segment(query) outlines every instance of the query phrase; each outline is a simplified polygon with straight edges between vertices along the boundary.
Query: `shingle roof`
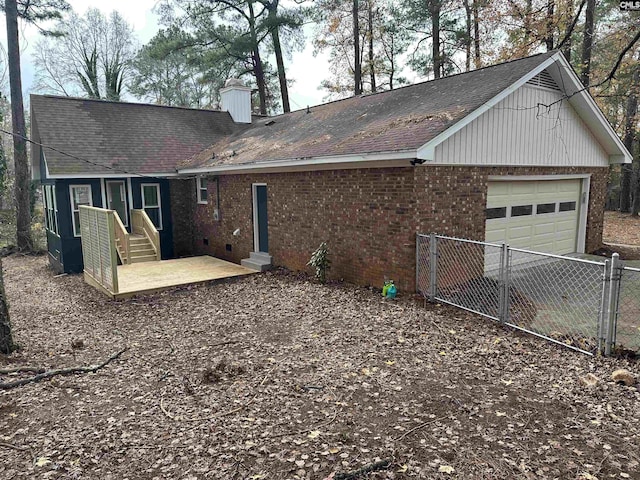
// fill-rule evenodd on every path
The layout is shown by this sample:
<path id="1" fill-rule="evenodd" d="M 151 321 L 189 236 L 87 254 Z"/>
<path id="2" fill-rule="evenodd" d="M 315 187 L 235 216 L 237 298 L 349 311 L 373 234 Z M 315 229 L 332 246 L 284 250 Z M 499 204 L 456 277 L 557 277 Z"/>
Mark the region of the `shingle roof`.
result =
<path id="1" fill-rule="evenodd" d="M 242 128 L 235 124 L 227 112 L 161 106 L 52 96 L 31 95 L 32 120 L 43 144 L 106 167 L 96 166 L 45 148 L 47 166 L 51 175 L 119 173 L 175 173 L 176 165 L 215 142 Z"/>
<path id="2" fill-rule="evenodd" d="M 38 132 L 41 143 L 105 167 L 98 166 L 49 150 L 45 150 L 49 171 L 51 175 L 134 173 L 174 173 L 177 168 L 201 168 L 363 153 L 414 151 L 500 93 L 549 58 L 555 51 L 439 79 L 374 94 L 354 97 L 313 107 L 269 118 L 254 117 L 252 125 L 236 125 L 227 112 L 50 96 L 31 95 L 33 132 Z"/>
<path id="3" fill-rule="evenodd" d="M 439 79 L 370 95 L 358 96 L 313 107 L 308 114 L 305 109 L 259 121 L 249 128 L 222 138 L 181 164 L 179 168 L 192 168 L 250 164 L 260 162 L 340 155 L 415 150 L 507 88 L 550 57 L 555 51 Z"/>

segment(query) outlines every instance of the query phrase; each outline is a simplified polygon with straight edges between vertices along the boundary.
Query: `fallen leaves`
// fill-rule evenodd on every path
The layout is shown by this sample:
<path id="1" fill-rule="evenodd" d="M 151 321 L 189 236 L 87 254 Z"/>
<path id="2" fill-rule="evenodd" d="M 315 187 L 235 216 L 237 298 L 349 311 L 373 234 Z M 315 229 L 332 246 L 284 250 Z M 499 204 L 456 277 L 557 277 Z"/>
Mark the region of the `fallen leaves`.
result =
<path id="1" fill-rule="evenodd" d="M 132 347 L 125 362 L 118 362 L 91 378 L 69 377 L 0 394 L 0 441 L 20 448 L 0 448 L 0 478 L 35 478 L 64 474 L 72 478 L 247 478 L 336 479 L 357 471 L 378 479 L 426 478 L 579 478 L 580 472 L 602 478 L 638 478 L 640 468 L 635 460 L 640 437 L 640 395 L 635 387 L 616 385 L 609 377 L 616 368 L 625 368 L 638 376 L 637 364 L 576 354 L 453 309 L 405 301 L 385 302 L 367 290 L 345 286 L 320 286 L 301 279 L 272 273 L 119 302 L 108 301 L 83 283 L 81 276 L 52 277 L 44 258 L 16 257 L 5 259 L 6 281 L 17 338 L 24 350 L 7 359 L 4 369 L 29 364 L 51 368 L 103 358 L 125 339 Z M 596 389 L 585 389 L 576 379 L 588 371 L 601 379 Z M 84 348 L 72 348 L 73 339 L 83 338 Z"/>

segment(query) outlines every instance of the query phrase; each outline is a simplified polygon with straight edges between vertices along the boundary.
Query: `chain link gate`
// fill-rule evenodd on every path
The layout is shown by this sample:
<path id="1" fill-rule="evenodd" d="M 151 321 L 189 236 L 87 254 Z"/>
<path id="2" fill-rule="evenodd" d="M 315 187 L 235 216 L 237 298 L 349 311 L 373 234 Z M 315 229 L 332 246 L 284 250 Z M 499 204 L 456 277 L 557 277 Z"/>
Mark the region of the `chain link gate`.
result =
<path id="1" fill-rule="evenodd" d="M 640 349 L 640 270 L 622 266 L 616 254 L 612 258 L 601 262 L 512 248 L 504 244 L 495 244 L 433 234 L 429 235 L 418 234 L 416 245 L 416 290 L 431 301 L 449 304 L 501 322 L 512 327 L 579 351 L 590 354 L 601 352 L 607 355 L 611 354 L 616 344 L 616 338 L 621 339 L 626 347 Z"/>

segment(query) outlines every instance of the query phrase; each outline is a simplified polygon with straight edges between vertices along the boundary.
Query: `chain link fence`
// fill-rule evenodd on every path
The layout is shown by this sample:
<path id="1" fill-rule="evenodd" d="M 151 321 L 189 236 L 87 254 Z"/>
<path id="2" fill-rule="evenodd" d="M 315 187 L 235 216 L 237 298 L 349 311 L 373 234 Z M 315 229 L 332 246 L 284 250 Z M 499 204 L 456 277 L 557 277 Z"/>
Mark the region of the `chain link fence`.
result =
<path id="1" fill-rule="evenodd" d="M 619 350 L 629 350 L 633 352 L 640 352 L 640 269 L 628 267 L 621 267 L 619 295 L 617 303 L 617 317 L 616 328 L 614 332 L 614 342 L 618 347 Z"/>
<path id="2" fill-rule="evenodd" d="M 417 290 L 428 299 L 456 306 L 579 351 L 591 354 L 600 351 L 609 355 L 615 347 L 636 350 L 640 349 L 640 270 L 621 266 L 617 257 L 601 262 L 511 248 L 504 244 L 494 244 L 431 234 L 417 236 Z"/>

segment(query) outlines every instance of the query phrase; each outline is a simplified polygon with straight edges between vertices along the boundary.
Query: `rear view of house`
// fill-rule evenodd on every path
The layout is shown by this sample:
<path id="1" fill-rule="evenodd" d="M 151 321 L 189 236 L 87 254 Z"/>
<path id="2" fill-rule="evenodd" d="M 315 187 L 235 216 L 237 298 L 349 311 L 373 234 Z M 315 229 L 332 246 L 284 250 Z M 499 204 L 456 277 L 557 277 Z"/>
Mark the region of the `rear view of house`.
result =
<path id="1" fill-rule="evenodd" d="M 75 207 L 82 202 L 117 210 L 143 209 L 163 229 L 162 256 L 208 254 L 261 269 L 274 264 L 301 271 L 315 248 L 326 240 L 332 255 L 332 276 L 361 284 L 381 285 L 385 278 L 393 278 L 401 290 L 415 290 L 415 234 L 433 232 L 491 242 L 509 242 L 512 246 L 560 254 L 593 251 L 601 246 L 604 201 L 609 165 L 631 161 L 631 157 L 560 52 L 552 52 L 377 94 L 359 96 L 269 118 L 250 118 L 250 91 L 234 81 L 223 92 L 224 113 L 53 97 L 32 97 L 33 137 L 41 143 L 84 159 L 69 158 L 46 148 L 34 150 L 34 171 L 43 181 L 47 200 L 49 251 L 54 264 L 81 266 L 63 244 L 72 238 Z"/>

